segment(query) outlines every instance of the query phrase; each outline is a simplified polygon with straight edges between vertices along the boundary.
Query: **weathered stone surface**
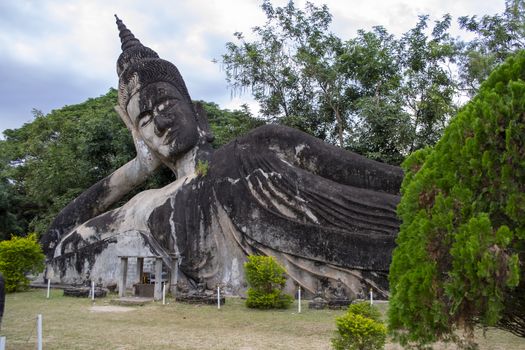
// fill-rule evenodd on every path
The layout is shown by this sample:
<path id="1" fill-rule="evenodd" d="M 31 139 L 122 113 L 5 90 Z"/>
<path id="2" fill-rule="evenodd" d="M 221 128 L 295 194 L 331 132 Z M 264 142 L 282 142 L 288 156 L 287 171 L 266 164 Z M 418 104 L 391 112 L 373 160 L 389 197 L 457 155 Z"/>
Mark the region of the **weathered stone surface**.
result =
<path id="1" fill-rule="evenodd" d="M 309 309 L 313 309 L 320 310 L 325 309 L 327 306 L 327 302 L 326 300 L 318 299 L 317 300 L 313 300 L 308 303 L 308 305 Z"/>
<path id="2" fill-rule="evenodd" d="M 330 309 L 346 309 L 352 302 L 352 300 L 346 299 L 332 299 L 334 300 L 329 300 L 327 303 L 327 307 Z"/>
<path id="3" fill-rule="evenodd" d="M 85 287 L 81 286 L 83 287 L 72 287 L 64 288 L 63 293 L 64 296 L 79 297 L 86 297 L 86 298 L 91 296 L 91 288 L 89 287 Z M 95 290 L 95 298 L 99 298 L 104 297 L 107 295 L 107 290 L 102 288 L 96 287 Z"/>
<path id="4" fill-rule="evenodd" d="M 150 303 L 154 302 L 153 298 L 143 297 L 120 297 L 122 298 L 115 299 L 111 299 L 110 302 L 111 305 L 126 306 L 143 306 Z"/>
<path id="5" fill-rule="evenodd" d="M 207 288 L 206 282 L 202 277 L 198 282 L 196 288 L 189 288 L 188 284 L 179 283 L 177 286 L 176 300 L 179 301 L 192 304 L 217 304 L 217 295 L 215 290 L 211 290 Z M 225 302 L 225 298 L 221 293 L 220 299 L 220 303 L 222 306 Z"/>
<path id="6" fill-rule="evenodd" d="M 242 294 L 246 287 L 242 266 L 248 254 L 273 255 L 286 268 L 291 278 L 290 291 L 294 280 L 313 295 L 321 280 L 328 286 L 339 284 L 349 301 L 371 285 L 379 296 L 386 297 L 388 288 L 387 275 L 399 223 L 395 214 L 402 174 L 400 168 L 376 162 L 328 144 L 297 130 L 277 125 L 263 126 L 213 152 L 210 144 L 212 138 L 203 108 L 193 105 L 179 71 L 174 65 L 159 58 L 154 51 L 143 46 L 118 19 L 123 51 L 117 63 L 119 78 L 119 113 L 134 136 L 137 157 L 80 196 L 62 211 L 44 239 L 49 259 L 48 274 L 51 278 L 70 283 L 86 277 L 101 278 L 104 284 L 116 283 L 118 276 L 118 255 L 162 255 L 166 266 L 173 266 L 171 256 L 180 255 L 178 279 L 194 290 L 202 279 L 209 286 L 221 285 L 229 293 Z M 153 173 L 162 163 L 175 171 L 178 180 L 161 189 L 143 191 L 119 208 L 106 212 L 107 208 Z M 195 168 L 197 161 L 208 162 L 207 176 L 197 176 Z"/>
<path id="7" fill-rule="evenodd" d="M 134 295 L 138 297 L 154 298 L 154 284 L 135 284 L 134 287 Z"/>
<path id="8" fill-rule="evenodd" d="M 326 308 L 335 309 L 341 309 L 346 308 L 352 303 L 354 299 L 349 296 L 347 291 L 342 281 L 339 278 L 335 283 L 335 285 L 331 285 L 329 280 L 325 279 L 320 279 L 316 293 L 314 297 L 309 303 L 309 309 L 322 309 Z"/>
<path id="9" fill-rule="evenodd" d="M 325 296 L 323 291 L 320 289 L 318 289 L 317 293 L 311 301 L 309 301 L 308 306 L 311 309 L 315 309 L 320 310 L 326 308 L 328 303 Z"/>
<path id="10" fill-rule="evenodd" d="M 203 304 L 212 305 L 217 304 L 217 296 L 212 295 L 190 294 L 181 294 L 177 296 L 176 300 L 178 301 L 187 303 L 192 304 Z M 222 295 L 220 298 L 220 304 L 223 305 L 225 304 L 225 299 Z"/>

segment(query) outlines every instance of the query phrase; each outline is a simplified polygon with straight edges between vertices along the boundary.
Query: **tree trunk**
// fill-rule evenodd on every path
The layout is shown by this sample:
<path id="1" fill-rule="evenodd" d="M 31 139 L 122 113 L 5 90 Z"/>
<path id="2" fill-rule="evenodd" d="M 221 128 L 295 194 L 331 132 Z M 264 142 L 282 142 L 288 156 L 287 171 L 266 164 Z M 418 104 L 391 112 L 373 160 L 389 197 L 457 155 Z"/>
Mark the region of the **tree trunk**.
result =
<path id="1" fill-rule="evenodd" d="M 343 148 L 343 126 L 342 121 L 339 110 L 335 108 L 334 109 L 336 119 L 338 132 L 339 144 L 340 147 Z"/>

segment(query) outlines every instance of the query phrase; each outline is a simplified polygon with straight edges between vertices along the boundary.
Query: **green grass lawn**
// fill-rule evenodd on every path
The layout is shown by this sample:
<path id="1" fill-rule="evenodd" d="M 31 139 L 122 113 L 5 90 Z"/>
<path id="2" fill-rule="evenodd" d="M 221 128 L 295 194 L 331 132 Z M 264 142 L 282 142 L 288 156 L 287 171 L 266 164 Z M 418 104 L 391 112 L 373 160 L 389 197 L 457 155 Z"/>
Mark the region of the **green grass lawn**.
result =
<path id="1" fill-rule="evenodd" d="M 44 290 L 33 290 L 26 292 L 7 295 L 5 312 L 0 335 L 7 337 L 7 350 L 18 349 L 36 349 L 36 318 L 38 314 L 43 314 L 43 349 L 50 349 L 244 349 L 330 349 L 330 340 L 335 330 L 335 318 L 345 311 L 309 310 L 305 301 L 302 305 L 302 314 L 297 314 L 297 306 L 286 310 L 266 311 L 247 309 L 241 299 L 229 298 L 219 311 L 216 306 L 203 306 L 175 303 L 168 299 L 169 305 L 163 305 L 159 302 L 130 308 L 115 307 L 109 304 L 111 297 L 97 299 L 93 304 L 90 299 L 63 297 L 61 290 L 52 290 L 51 299 L 46 299 Z M 506 332 L 490 329 L 484 339 L 480 331 L 477 337 L 482 349 L 525 349 L 525 339 L 516 337 Z M 394 344 L 388 344 L 386 349 L 402 349 Z M 385 312 L 388 304 L 379 304 L 381 311 Z M 447 347 L 437 346 L 441 350 Z"/>

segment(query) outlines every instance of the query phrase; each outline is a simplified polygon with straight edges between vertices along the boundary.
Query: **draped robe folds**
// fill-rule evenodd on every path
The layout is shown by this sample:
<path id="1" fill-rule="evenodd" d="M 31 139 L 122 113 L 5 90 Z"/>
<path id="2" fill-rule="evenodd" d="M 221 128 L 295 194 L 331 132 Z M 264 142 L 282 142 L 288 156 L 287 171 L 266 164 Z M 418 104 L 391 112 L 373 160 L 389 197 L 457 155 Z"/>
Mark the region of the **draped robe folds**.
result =
<path id="1" fill-rule="evenodd" d="M 372 287 L 380 298 L 388 295 L 387 276 L 399 224 L 396 213 L 402 174 L 401 168 L 380 163 L 330 145 L 299 131 L 282 126 L 268 125 L 255 130 L 214 152 L 209 160 L 206 175 L 190 174 L 161 189 L 144 191 L 121 207 L 100 215 L 75 228 L 61 239 L 48 266 L 50 274 L 65 283 L 88 277 L 109 284 L 118 280 L 118 255 L 161 255 L 168 261 L 170 254 L 179 254 L 181 278 L 190 281 L 204 280 L 210 288 L 221 283 L 229 293 L 243 294 L 246 288 L 243 267 L 247 254 L 273 255 L 286 268 L 290 277 L 288 288 L 293 289 L 294 282 L 313 294 L 321 284 L 328 288 L 340 280 L 352 297 L 365 293 Z"/>

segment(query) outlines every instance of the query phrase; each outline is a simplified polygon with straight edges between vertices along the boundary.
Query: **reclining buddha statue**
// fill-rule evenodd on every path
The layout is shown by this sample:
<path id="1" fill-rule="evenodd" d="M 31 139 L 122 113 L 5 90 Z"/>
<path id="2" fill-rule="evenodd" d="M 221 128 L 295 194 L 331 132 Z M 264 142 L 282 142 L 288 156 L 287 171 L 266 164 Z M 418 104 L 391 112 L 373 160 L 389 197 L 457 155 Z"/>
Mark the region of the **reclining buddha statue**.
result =
<path id="1" fill-rule="evenodd" d="M 399 226 L 396 210 L 403 173 L 400 168 L 374 161 L 324 142 L 298 130 L 279 125 L 264 125 L 216 150 L 211 147 L 212 137 L 205 112 L 201 105 L 193 103 L 181 75 L 175 65 L 160 58 L 156 52 L 142 44 L 117 17 L 122 52 L 116 62 L 119 81 L 117 111 L 132 135 L 137 153 L 135 158 L 85 191 L 61 211 L 42 240 L 48 258 L 47 273 L 52 281 L 68 283 L 87 277 L 108 284 L 118 281 L 119 256 L 179 256 L 180 279 L 195 287 L 197 281 L 204 281 L 208 286 L 223 285 L 228 293 L 243 294 L 246 287 L 243 266 L 247 256 L 254 254 L 273 256 L 286 268 L 290 281 L 314 294 L 321 282 L 328 288 L 341 281 L 348 294 L 355 296 L 373 288 L 377 295 L 385 297 L 388 293 L 387 274 Z M 155 172 L 163 163 L 176 174 L 176 181 L 162 188 L 142 191 L 119 208 L 112 209 L 116 203 Z"/>

